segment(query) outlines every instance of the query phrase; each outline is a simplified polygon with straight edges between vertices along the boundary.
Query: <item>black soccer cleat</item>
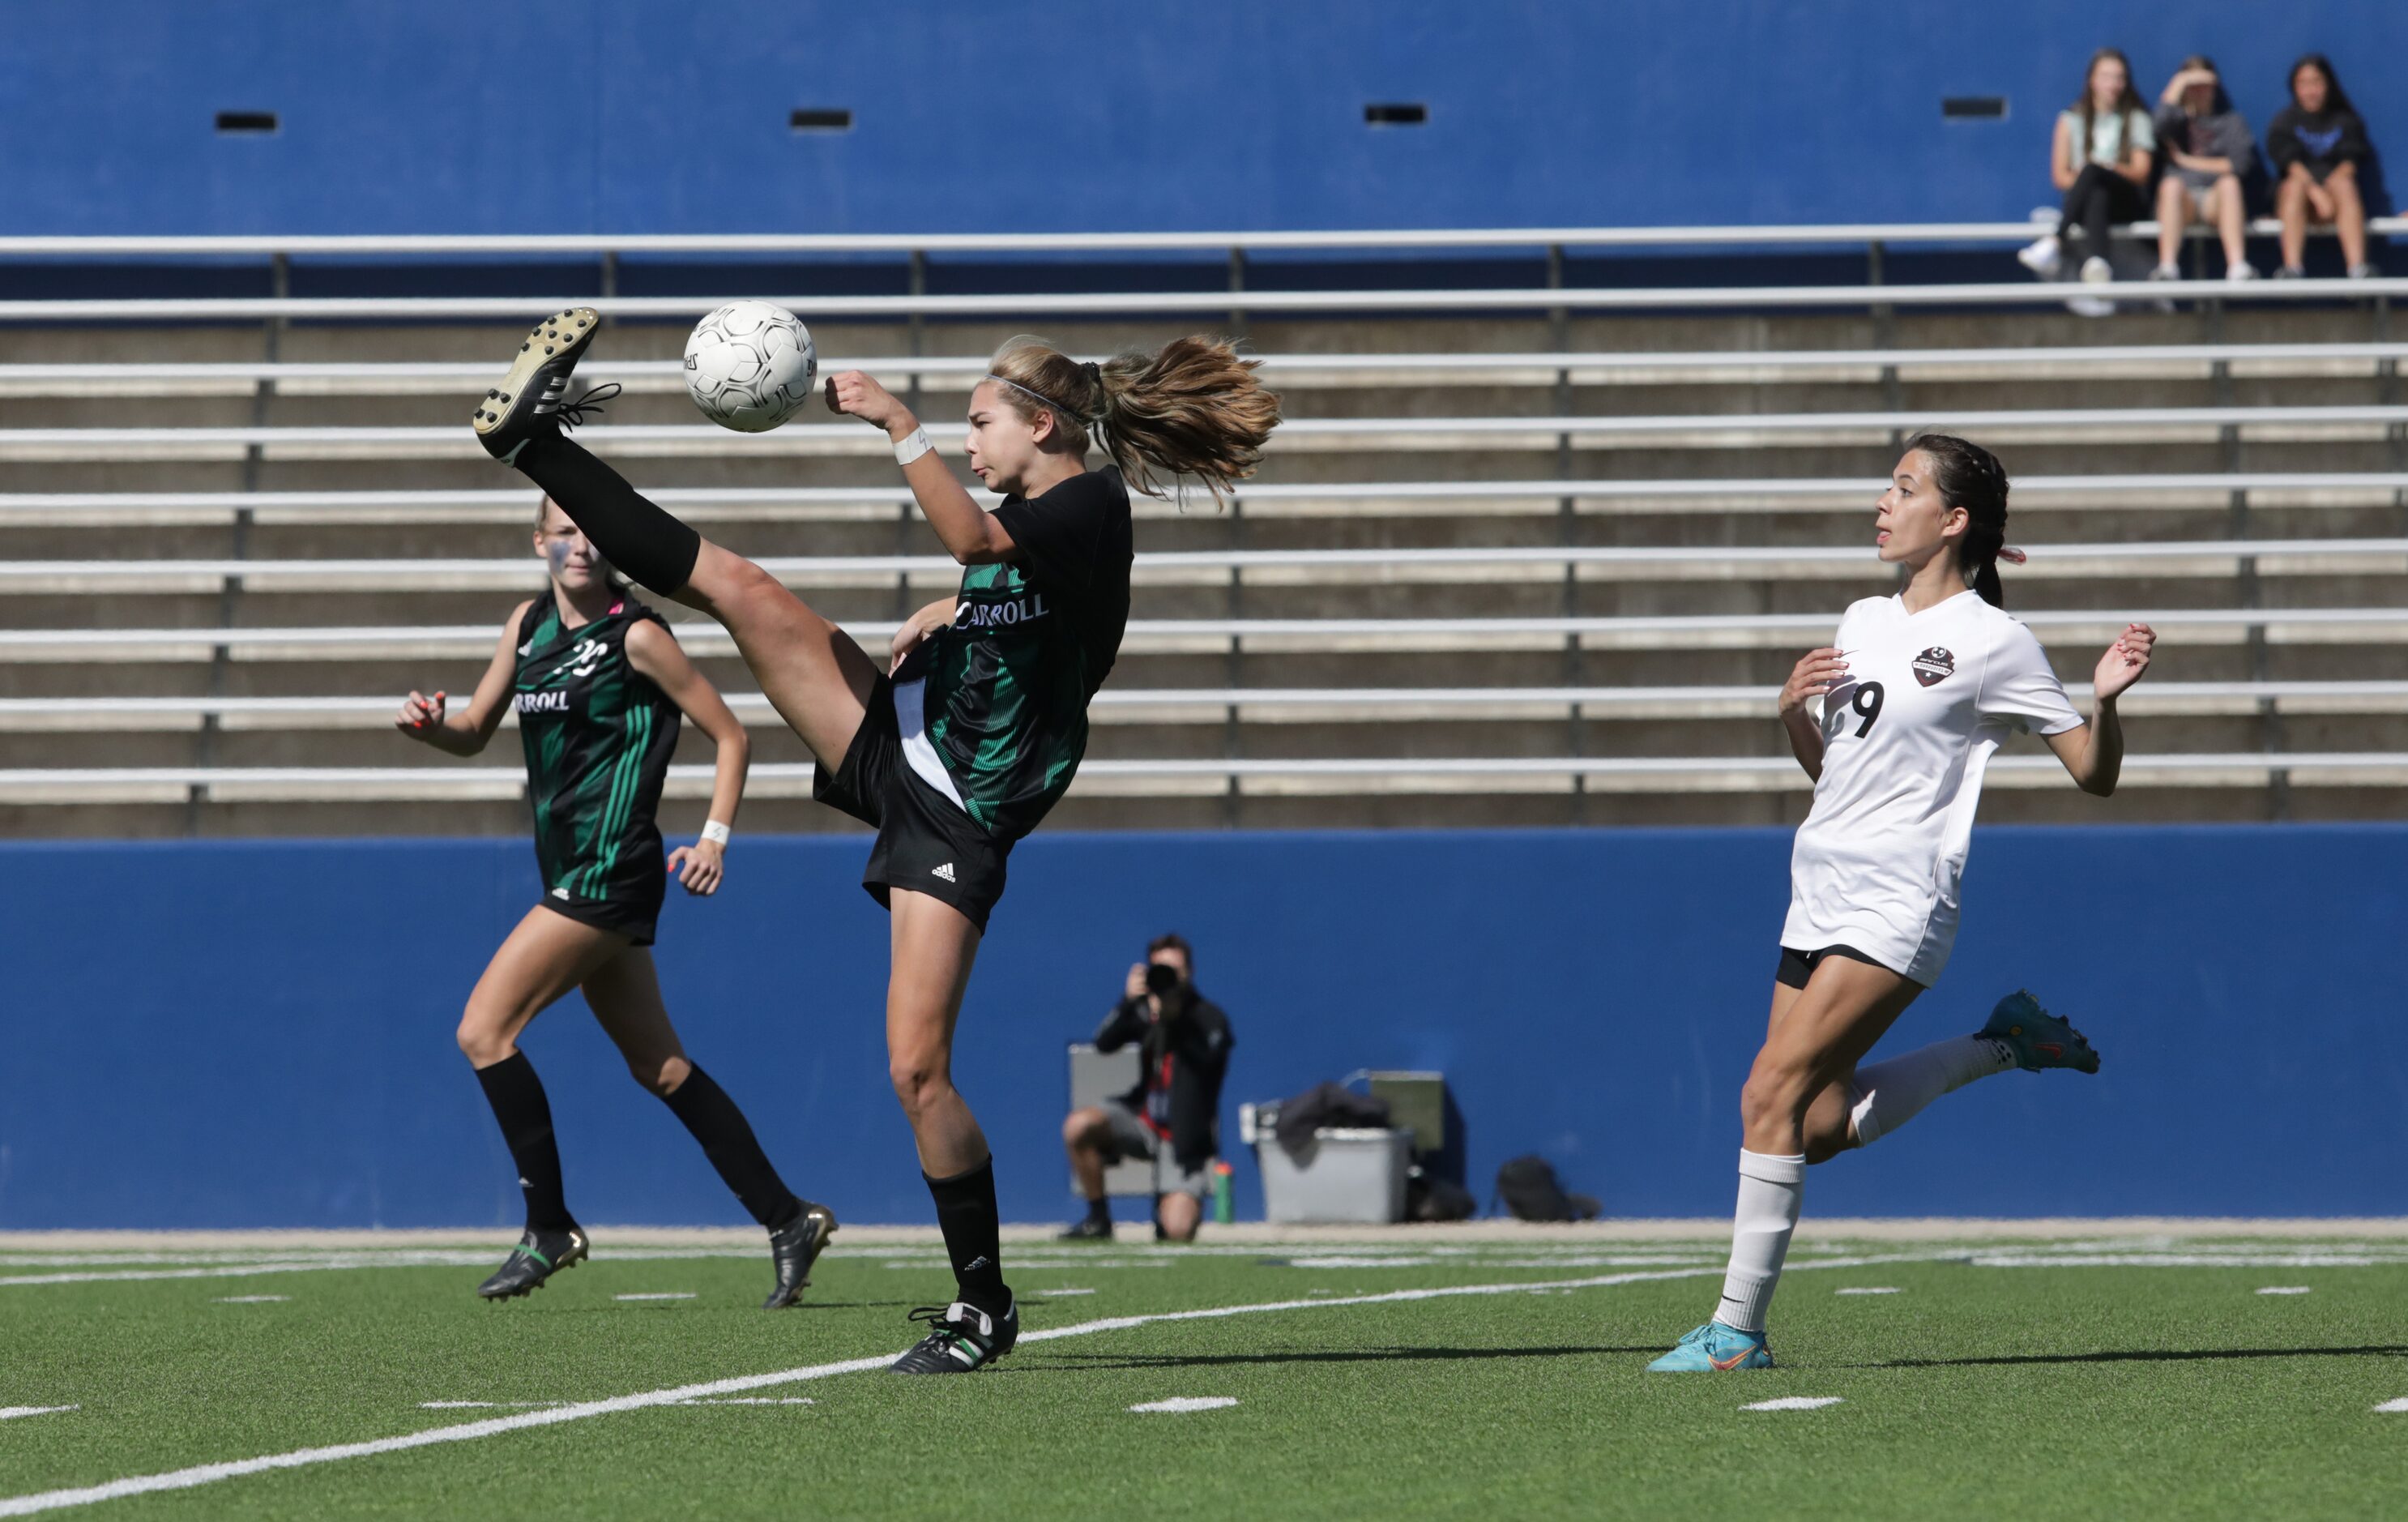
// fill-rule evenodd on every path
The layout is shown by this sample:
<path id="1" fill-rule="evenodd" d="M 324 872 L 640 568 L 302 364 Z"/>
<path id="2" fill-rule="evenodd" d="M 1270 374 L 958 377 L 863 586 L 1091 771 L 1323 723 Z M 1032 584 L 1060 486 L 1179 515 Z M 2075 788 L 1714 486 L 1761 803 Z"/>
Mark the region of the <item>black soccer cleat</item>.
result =
<path id="1" fill-rule="evenodd" d="M 958 1300 L 948 1307 L 922 1307 L 909 1313 L 910 1320 L 934 1323 L 930 1333 L 890 1366 L 890 1371 L 901 1374 L 968 1373 L 982 1370 L 1014 1347 L 1019 1330 L 1016 1301 L 998 1318 Z"/>
<path id="2" fill-rule="evenodd" d="M 512 464 L 524 442 L 542 430 L 583 422 L 582 411 L 617 390 L 609 385 L 570 403 L 565 397 L 575 368 L 597 334 L 602 321 L 595 308 L 572 308 L 538 323 L 505 376 L 477 402 L 471 424 L 486 452 L 503 464 Z"/>
<path id="3" fill-rule="evenodd" d="M 478 1287 L 478 1295 L 488 1299 L 517 1298 L 543 1285 L 552 1276 L 588 1258 L 589 1243 L 581 1230 L 573 1227 L 566 1231 L 547 1232 L 528 1228 L 501 1267 Z"/>
<path id="4" fill-rule="evenodd" d="M 770 1247 L 776 1277 L 775 1287 L 763 1304 L 763 1309 L 781 1309 L 798 1302 L 801 1291 L 810 1284 L 810 1269 L 838 1226 L 829 1207 L 805 1200 L 801 1213 L 787 1226 L 770 1234 Z"/>
<path id="5" fill-rule="evenodd" d="M 1074 1224 L 1059 1233 L 1056 1240 L 1064 1242 L 1111 1241 L 1113 1233 L 1111 1223 L 1108 1220 L 1099 1220 L 1090 1217 Z"/>

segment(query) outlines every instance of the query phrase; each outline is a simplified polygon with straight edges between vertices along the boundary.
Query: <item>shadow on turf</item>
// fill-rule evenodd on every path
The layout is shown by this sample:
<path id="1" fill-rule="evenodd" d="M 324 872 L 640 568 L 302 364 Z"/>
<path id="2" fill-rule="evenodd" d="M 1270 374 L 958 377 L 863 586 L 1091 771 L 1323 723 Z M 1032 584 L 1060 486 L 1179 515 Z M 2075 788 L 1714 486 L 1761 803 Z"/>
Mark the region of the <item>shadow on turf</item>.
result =
<path id="1" fill-rule="evenodd" d="M 1083 1369 L 1139 1370 L 1271 1364 L 1373 1361 L 1472 1360 L 1614 1355 L 1661 1354 L 1660 1344 L 1641 1347 L 1593 1346 L 1558 1346 L 1514 1348 L 1400 1347 L 1192 1356 L 1141 1356 L 1047 1352 L 1046 1358 L 1075 1363 Z"/>
<path id="2" fill-rule="evenodd" d="M 2393 1357 L 2408 1355 L 2408 1345 L 2384 1344 L 2364 1346 L 2217 1349 L 2109 1350 L 2074 1353 L 1980 1357 L 1939 1359 L 1909 1358 L 1834 1367 L 1882 1370 L 2097 1363 L 2177 1361 L 2336 1357 Z"/>

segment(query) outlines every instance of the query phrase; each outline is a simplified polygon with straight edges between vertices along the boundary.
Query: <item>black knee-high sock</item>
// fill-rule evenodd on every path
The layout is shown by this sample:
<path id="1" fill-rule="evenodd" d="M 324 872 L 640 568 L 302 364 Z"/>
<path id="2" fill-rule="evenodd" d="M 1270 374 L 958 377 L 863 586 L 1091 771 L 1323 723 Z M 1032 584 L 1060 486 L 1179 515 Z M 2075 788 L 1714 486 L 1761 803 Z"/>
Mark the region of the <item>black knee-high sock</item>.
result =
<path id="1" fill-rule="evenodd" d="M 803 1203 L 784 1185 L 746 1119 L 733 1099 L 699 1067 L 691 1067 L 685 1080 L 663 1099 L 699 1143 L 719 1175 L 756 1221 L 773 1232 L 788 1225 L 802 1213 Z"/>
<path id="2" fill-rule="evenodd" d="M 477 1075 L 514 1160 L 526 1204 L 527 1228 L 551 1232 L 570 1229 L 575 1224 L 566 1205 L 560 1163 L 548 1100 L 543 1086 L 523 1052 L 518 1052 L 503 1061 L 477 1070 Z"/>
<path id="3" fill-rule="evenodd" d="M 542 430 L 531 437 L 520 450 L 513 464 L 559 505 L 610 563 L 653 592 L 667 596 L 684 586 L 691 575 L 702 542 L 697 532 L 638 493 L 618 472 L 556 430 Z"/>
<path id="4" fill-rule="evenodd" d="M 923 1174 L 935 1202 L 940 1229 L 956 1276 L 960 1299 L 982 1311 L 998 1315 L 1010 1307 L 1011 1297 L 1000 1269 L 999 1218 L 991 1157 L 971 1170 L 943 1180 Z"/>

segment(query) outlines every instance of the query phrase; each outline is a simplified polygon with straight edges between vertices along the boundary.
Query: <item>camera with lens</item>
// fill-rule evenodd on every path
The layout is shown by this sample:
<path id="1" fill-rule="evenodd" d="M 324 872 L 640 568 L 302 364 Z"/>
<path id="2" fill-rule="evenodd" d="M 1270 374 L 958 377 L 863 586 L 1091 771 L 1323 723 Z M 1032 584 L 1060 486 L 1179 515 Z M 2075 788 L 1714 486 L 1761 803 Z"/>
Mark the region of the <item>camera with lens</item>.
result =
<path id="1" fill-rule="evenodd" d="M 1182 975 L 1178 968 L 1165 963 L 1154 962 L 1147 965 L 1144 980 L 1147 990 L 1156 996 L 1167 995 L 1177 989 L 1182 982 Z"/>

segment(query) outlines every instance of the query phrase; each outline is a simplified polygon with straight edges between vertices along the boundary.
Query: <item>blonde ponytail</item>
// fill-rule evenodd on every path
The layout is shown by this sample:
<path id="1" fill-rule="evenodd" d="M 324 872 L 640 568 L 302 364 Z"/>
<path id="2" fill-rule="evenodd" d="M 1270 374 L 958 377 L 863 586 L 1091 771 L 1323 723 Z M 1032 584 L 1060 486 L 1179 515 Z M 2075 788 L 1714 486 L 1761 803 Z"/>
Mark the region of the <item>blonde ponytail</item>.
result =
<path id="1" fill-rule="evenodd" d="M 1080 453 L 1098 442 L 1137 491 L 1161 496 L 1169 478 L 1198 478 L 1219 499 L 1232 484 L 1254 474 L 1265 442 L 1280 421 L 1280 400 L 1254 374 L 1260 362 L 1240 357 L 1228 340 L 1192 337 L 1175 340 L 1152 354 L 1129 351 L 1098 364 L 1081 363 L 1034 337 L 1013 338 L 994 355 L 990 374 L 1003 384 L 1003 399 L 1026 420 L 1049 410 L 1067 445 Z"/>

